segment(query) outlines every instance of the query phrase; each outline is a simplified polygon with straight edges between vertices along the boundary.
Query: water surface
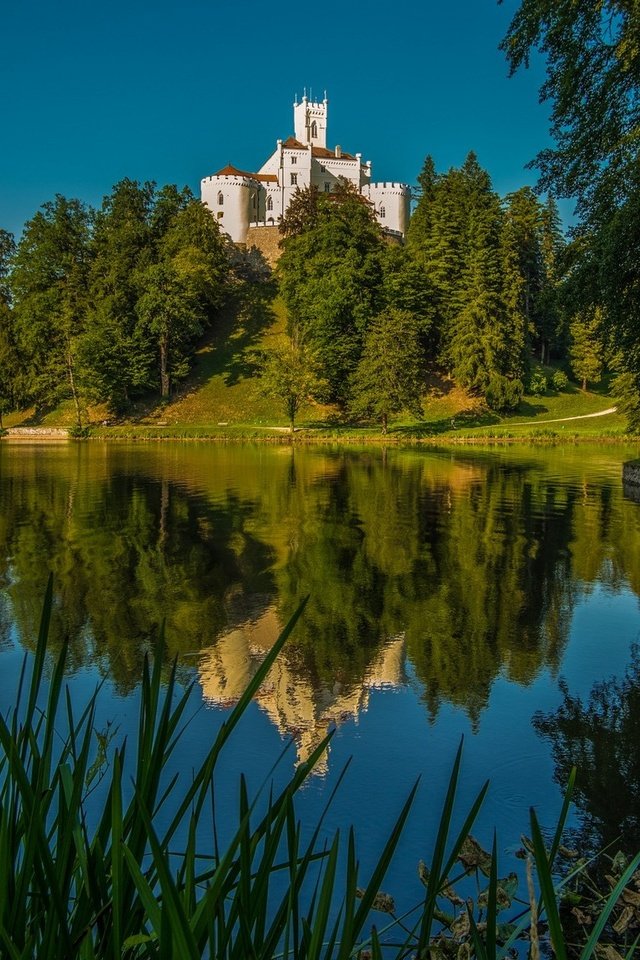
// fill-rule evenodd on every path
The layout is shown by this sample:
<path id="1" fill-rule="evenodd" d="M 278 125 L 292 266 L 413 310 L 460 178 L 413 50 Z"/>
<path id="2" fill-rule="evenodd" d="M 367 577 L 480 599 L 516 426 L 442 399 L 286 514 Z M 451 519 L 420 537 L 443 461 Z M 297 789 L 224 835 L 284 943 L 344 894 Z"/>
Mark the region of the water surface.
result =
<path id="1" fill-rule="evenodd" d="M 372 863 L 417 775 L 422 777 L 417 804 L 387 884 L 392 892 L 417 891 L 416 862 L 429 857 L 439 806 L 460 735 L 466 736 L 460 814 L 488 775 L 492 786 L 476 834 L 489 844 L 492 825 L 498 826 L 501 855 L 510 861 L 534 803 L 549 827 L 559 808 L 560 787 L 575 757 L 583 767 L 574 824 L 584 843 L 596 846 L 619 835 L 640 845 L 636 814 L 640 776 L 640 664 L 635 647 L 640 628 L 640 506 L 622 495 L 621 463 L 639 454 L 637 448 L 574 447 L 473 450 L 336 449 L 192 444 L 0 444 L 0 699 L 4 710 L 11 702 L 24 649 L 32 650 L 48 573 L 56 575 L 51 648 L 70 642 L 70 686 L 80 702 L 100 677 L 107 677 L 101 718 L 115 720 L 123 734 L 134 729 L 141 664 L 165 620 L 169 656 L 178 655 L 182 680 L 195 679 L 200 705 L 179 760 L 187 773 L 204 753 L 223 719 L 302 598 L 310 596 L 304 616 L 228 749 L 222 774 L 222 809 L 234 809 L 240 770 L 256 789 L 286 742 L 292 743 L 277 776 L 285 777 L 335 727 L 331 749 L 302 793 L 300 815 L 311 824 L 349 756 L 354 759 L 326 822 L 327 836 L 339 825 L 355 822 L 364 870 Z"/>

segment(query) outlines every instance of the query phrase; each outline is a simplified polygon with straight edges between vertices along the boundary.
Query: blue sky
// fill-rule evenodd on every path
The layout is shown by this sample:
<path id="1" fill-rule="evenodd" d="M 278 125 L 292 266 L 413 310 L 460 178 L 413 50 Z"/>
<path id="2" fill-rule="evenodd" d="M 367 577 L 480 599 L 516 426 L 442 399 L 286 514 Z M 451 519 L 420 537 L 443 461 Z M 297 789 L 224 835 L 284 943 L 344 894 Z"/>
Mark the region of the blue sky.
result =
<path id="1" fill-rule="evenodd" d="M 4 97 L 0 143 L 0 225 L 17 233 L 40 204 L 58 192 L 96 204 L 121 177 L 187 184 L 197 193 L 200 179 L 230 162 L 243 169 L 257 169 L 273 150 L 277 139 L 293 133 L 292 100 L 306 86 L 319 96 L 326 87 L 329 99 L 329 141 L 372 160 L 374 179 L 414 182 L 427 152 L 433 155 L 440 170 L 460 163 L 473 148 L 501 194 L 537 178 L 523 167 L 548 142 L 548 108 L 537 103 L 542 63 L 510 80 L 498 45 L 517 6 L 516 0 L 462 0 L 385 3 L 300 4 L 206 0 L 113 0 L 98 5 L 78 0 L 4 0 L 0 38 L 0 79 Z"/>

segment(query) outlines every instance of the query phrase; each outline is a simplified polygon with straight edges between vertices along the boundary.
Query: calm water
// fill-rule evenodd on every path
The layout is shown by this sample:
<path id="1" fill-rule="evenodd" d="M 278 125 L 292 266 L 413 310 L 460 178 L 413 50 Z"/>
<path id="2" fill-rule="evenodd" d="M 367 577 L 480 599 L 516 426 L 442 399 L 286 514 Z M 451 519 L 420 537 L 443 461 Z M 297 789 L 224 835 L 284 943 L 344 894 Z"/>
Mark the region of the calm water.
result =
<path id="1" fill-rule="evenodd" d="M 422 777 L 416 806 L 386 887 L 401 898 L 417 893 L 416 860 L 429 858 L 439 808 L 459 737 L 466 736 L 459 818 L 487 775 L 492 786 L 475 834 L 488 844 L 494 823 L 508 870 L 533 802 L 549 827 L 559 808 L 560 788 L 574 757 L 583 770 L 573 823 L 586 843 L 600 845 L 621 833 L 628 844 L 640 843 L 637 816 L 640 772 L 640 659 L 635 648 L 640 632 L 640 506 L 623 496 L 620 464 L 640 451 L 621 447 L 440 451 L 303 449 L 185 444 L 26 446 L 0 443 L 0 705 L 10 706 L 23 653 L 32 648 L 48 573 L 55 572 L 54 646 L 70 638 L 72 695 L 81 702 L 100 675 L 107 677 L 101 720 L 115 719 L 122 734 L 134 729 L 141 662 L 165 618 L 170 654 L 178 654 L 183 680 L 196 679 L 200 703 L 179 759 L 186 772 L 195 764 L 280 630 L 306 593 L 311 597 L 303 619 L 226 753 L 221 785 L 222 807 L 235 808 L 240 770 L 257 789 L 286 742 L 292 743 L 276 776 L 285 777 L 335 725 L 331 750 L 302 793 L 299 813 L 311 825 L 349 756 L 352 763 L 325 824 L 327 836 L 339 825 L 355 822 L 364 870 L 373 861 L 417 775 Z"/>

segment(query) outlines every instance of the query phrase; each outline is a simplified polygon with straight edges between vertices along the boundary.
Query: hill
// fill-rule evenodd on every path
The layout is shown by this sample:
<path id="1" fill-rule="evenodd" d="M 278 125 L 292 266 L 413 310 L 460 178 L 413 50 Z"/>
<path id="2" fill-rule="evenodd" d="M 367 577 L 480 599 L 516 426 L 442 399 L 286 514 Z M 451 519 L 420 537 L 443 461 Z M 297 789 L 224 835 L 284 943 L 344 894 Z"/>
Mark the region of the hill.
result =
<path id="1" fill-rule="evenodd" d="M 155 399 L 137 403 L 128 417 L 115 421 L 102 406 L 87 409 L 87 417 L 95 434 L 107 437 L 275 437 L 287 431 L 287 418 L 274 401 L 260 394 L 257 375 L 257 354 L 286 329 L 286 312 L 282 303 L 269 286 L 247 285 L 241 298 L 221 315 L 218 326 L 197 350 L 192 372 L 166 405 Z M 428 377 L 424 403 L 424 419 L 400 418 L 390 425 L 390 438 L 409 440 L 416 439 L 507 438 L 599 437 L 623 434 L 625 419 L 616 413 L 594 416 L 614 406 L 606 382 L 592 391 L 583 391 L 571 382 L 563 392 L 547 391 L 543 396 L 526 396 L 517 412 L 507 415 L 497 414 L 443 375 L 434 372 Z M 334 406 L 310 404 L 300 412 L 298 436 L 306 438 L 377 440 L 379 427 L 354 424 Z M 36 417 L 33 409 L 5 417 L 6 426 L 64 427 L 74 424 L 74 408 L 69 401 Z M 538 367 L 550 381 L 555 367 Z"/>

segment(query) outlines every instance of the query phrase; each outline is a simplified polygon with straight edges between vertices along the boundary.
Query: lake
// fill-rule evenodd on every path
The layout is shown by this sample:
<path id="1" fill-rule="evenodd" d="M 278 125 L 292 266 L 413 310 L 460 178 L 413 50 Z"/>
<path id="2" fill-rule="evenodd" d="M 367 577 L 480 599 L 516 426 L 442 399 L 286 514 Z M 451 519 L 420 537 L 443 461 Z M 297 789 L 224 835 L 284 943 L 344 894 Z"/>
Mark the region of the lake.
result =
<path id="1" fill-rule="evenodd" d="M 274 776 L 284 779 L 334 727 L 331 747 L 300 795 L 299 816 L 313 825 L 348 759 L 352 761 L 323 826 L 323 835 L 354 823 L 363 871 L 370 868 L 417 776 L 421 778 L 416 804 L 385 886 L 403 902 L 419 896 L 417 861 L 429 858 L 451 765 L 461 736 L 465 740 L 458 823 L 487 776 L 492 784 L 474 834 L 487 846 L 495 824 L 505 871 L 512 868 L 532 803 L 546 827 L 552 828 L 572 761 L 581 767 L 571 826 L 587 849 L 616 839 L 640 846 L 637 809 L 640 784 L 640 616 L 640 506 L 622 494 L 621 463 L 638 455 L 638 447 L 598 446 L 427 449 L 299 447 L 192 443 L 26 445 L 4 442 L 0 444 L 0 702 L 5 713 L 13 699 L 24 651 L 33 649 L 47 577 L 55 573 L 51 650 L 69 638 L 69 685 L 75 702 L 83 702 L 99 678 L 105 678 L 98 724 L 114 723 L 120 736 L 135 730 L 141 665 L 165 621 L 168 657 L 177 656 L 181 682 L 195 681 L 194 711 L 178 762 L 187 777 L 289 617 L 309 594 L 303 617 L 226 751 L 219 788 L 222 814 L 236 809 L 240 771 L 256 791 L 288 742 L 289 746 Z"/>

